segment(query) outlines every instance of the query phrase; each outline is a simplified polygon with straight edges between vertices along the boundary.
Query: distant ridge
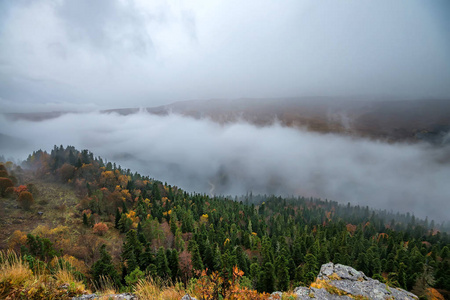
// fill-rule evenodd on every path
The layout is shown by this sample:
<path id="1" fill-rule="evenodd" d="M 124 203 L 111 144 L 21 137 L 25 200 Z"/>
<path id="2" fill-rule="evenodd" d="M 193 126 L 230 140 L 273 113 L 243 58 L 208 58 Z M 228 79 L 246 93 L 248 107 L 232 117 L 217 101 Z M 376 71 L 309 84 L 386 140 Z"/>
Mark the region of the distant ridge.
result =
<path id="1" fill-rule="evenodd" d="M 446 136 L 450 130 L 450 99 L 429 99 L 411 100 L 377 99 L 370 97 L 305 97 L 301 98 L 267 98 L 259 99 L 253 98 L 196 100 L 182 101 L 162 106 L 142 108 L 127 108 L 103 110 L 99 113 L 117 113 L 121 115 L 129 115 L 144 111 L 156 115 L 164 116 L 173 113 L 197 119 L 208 119 L 221 124 L 226 124 L 244 121 L 259 126 L 269 126 L 277 122 L 282 126 L 305 129 L 309 131 L 321 133 L 331 133 L 382 140 L 390 142 L 414 142 L 425 141 L 436 145 L 448 143 Z M 67 112 L 49 112 L 45 113 L 14 113 L 4 114 L 9 118 L 33 121 L 40 121 L 59 117 Z"/>

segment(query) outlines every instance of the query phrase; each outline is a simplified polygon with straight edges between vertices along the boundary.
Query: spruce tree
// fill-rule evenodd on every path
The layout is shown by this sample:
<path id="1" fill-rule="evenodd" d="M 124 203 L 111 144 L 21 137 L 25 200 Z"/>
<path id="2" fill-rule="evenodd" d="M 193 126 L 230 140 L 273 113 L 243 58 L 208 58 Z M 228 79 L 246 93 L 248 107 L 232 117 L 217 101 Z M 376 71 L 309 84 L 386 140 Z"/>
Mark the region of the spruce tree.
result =
<path id="1" fill-rule="evenodd" d="M 160 247 L 156 255 L 156 262 L 157 272 L 158 276 L 164 279 L 170 278 L 171 276 L 171 272 L 166 254 L 166 253 L 163 247 Z"/>
<path id="2" fill-rule="evenodd" d="M 290 277 L 289 275 L 288 262 L 285 256 L 283 255 L 282 255 L 277 258 L 277 265 L 276 263 L 277 269 L 277 290 L 286 291 L 289 287 Z"/>
<path id="3" fill-rule="evenodd" d="M 273 292 L 275 287 L 275 283 L 274 268 L 272 263 L 268 262 L 264 264 L 264 265 L 260 272 L 259 280 L 258 285 L 258 291 L 263 292 L 271 293 Z"/>
<path id="4" fill-rule="evenodd" d="M 120 279 L 116 269 L 112 263 L 112 259 L 109 253 L 107 252 L 105 243 L 100 248 L 100 259 L 93 264 L 91 271 L 95 282 L 99 283 L 102 277 L 109 277 L 112 281 L 112 282 L 118 286 L 120 286 Z"/>
<path id="5" fill-rule="evenodd" d="M 89 223 L 88 220 L 86 213 L 83 213 L 83 224 L 87 227 L 89 227 Z"/>
<path id="6" fill-rule="evenodd" d="M 196 270 L 200 271 L 204 269 L 203 263 L 199 250 L 197 243 L 196 244 L 194 240 L 192 240 L 189 245 L 191 249 L 190 250 L 190 251 L 192 255 L 192 265 L 194 270 Z"/>
<path id="7" fill-rule="evenodd" d="M 121 214 L 118 207 L 117 209 L 116 207 L 115 220 L 115 228 L 118 229 L 119 229 L 119 223 L 121 218 Z"/>
<path id="8" fill-rule="evenodd" d="M 137 235 L 135 230 L 131 230 L 127 232 L 125 241 L 123 246 L 122 257 L 123 261 L 126 262 L 127 270 L 127 274 L 133 271 L 137 267 L 139 266 L 139 262 L 141 258 L 142 249 L 142 245 L 138 239 Z"/>
<path id="9" fill-rule="evenodd" d="M 179 257 L 178 252 L 176 249 L 172 249 L 171 252 L 169 249 L 170 256 L 168 256 L 168 260 L 170 271 L 171 269 L 172 281 L 174 282 L 178 279 L 180 275 L 179 262 Z"/>

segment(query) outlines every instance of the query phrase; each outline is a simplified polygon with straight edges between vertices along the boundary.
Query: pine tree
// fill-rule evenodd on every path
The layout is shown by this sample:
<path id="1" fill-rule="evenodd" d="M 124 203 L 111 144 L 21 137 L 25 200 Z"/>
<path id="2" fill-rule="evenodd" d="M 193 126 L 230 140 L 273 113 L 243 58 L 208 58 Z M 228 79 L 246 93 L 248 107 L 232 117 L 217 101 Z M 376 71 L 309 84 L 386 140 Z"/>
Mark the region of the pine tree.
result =
<path id="1" fill-rule="evenodd" d="M 118 207 L 117 209 L 116 207 L 115 220 L 115 228 L 118 229 L 119 229 L 119 223 L 121 218 L 121 214 Z"/>
<path id="2" fill-rule="evenodd" d="M 199 250 L 197 243 L 193 240 L 191 240 L 189 244 L 189 245 L 191 249 L 190 250 L 192 257 L 192 265 L 194 270 L 196 270 L 200 271 L 204 269 L 203 263 Z"/>
<path id="3" fill-rule="evenodd" d="M 168 260 L 170 271 L 171 269 L 172 281 L 174 282 L 178 279 L 180 275 L 179 262 L 179 258 L 178 251 L 175 249 L 171 249 L 173 250 L 168 250 L 170 254 L 170 256 L 168 256 Z"/>
<path id="4" fill-rule="evenodd" d="M 163 247 L 160 247 L 156 255 L 156 261 L 157 273 L 159 277 L 166 279 L 171 277 L 171 272 L 166 254 L 166 253 Z"/>
<path id="5" fill-rule="evenodd" d="M 276 263 L 277 269 L 277 290 L 286 291 L 289 287 L 290 277 L 289 275 L 288 262 L 285 256 L 283 255 L 282 255 L 277 258 L 277 265 Z"/>
<path id="6" fill-rule="evenodd" d="M 252 286 L 255 290 L 258 286 L 258 282 L 260 270 L 259 264 L 255 262 L 250 265 L 250 277 L 252 281 Z"/>
<path id="7" fill-rule="evenodd" d="M 86 213 L 83 213 L 83 224 L 87 227 L 89 227 L 89 223 L 88 220 Z"/>
<path id="8" fill-rule="evenodd" d="M 131 230 L 127 232 L 125 241 L 123 246 L 122 257 L 123 261 L 126 262 L 126 266 L 127 274 L 133 271 L 137 267 L 139 266 L 140 257 L 142 252 L 142 245 L 138 239 L 137 235 L 135 230 Z"/>
<path id="9" fill-rule="evenodd" d="M 154 182 L 152 186 L 152 196 L 153 200 L 161 200 L 161 196 L 158 184 L 156 183 L 158 182 Z"/>
<path id="10" fill-rule="evenodd" d="M 274 266 L 270 263 L 268 262 L 264 264 L 264 265 L 260 272 L 258 283 L 258 291 L 263 292 L 271 293 L 274 291 L 275 285 Z"/>
<path id="11" fill-rule="evenodd" d="M 100 248 L 100 259 L 93 264 L 92 269 L 92 274 L 95 281 L 99 283 L 102 277 L 109 277 L 112 281 L 112 282 L 118 286 L 120 286 L 120 279 L 116 269 L 112 263 L 112 259 L 109 253 L 107 252 L 105 243 Z"/>
<path id="12" fill-rule="evenodd" d="M 241 270 L 245 273 L 243 274 L 248 274 L 249 270 L 249 261 L 247 256 L 240 246 L 237 246 L 236 249 L 236 254 L 237 264 L 240 270 Z"/>
<path id="13" fill-rule="evenodd" d="M 145 249 L 145 251 L 141 254 L 139 263 L 141 271 L 142 270 L 146 270 L 147 266 L 148 266 L 151 264 L 155 264 L 155 256 L 152 251 L 151 248 L 151 244 L 149 243 L 147 243 Z"/>

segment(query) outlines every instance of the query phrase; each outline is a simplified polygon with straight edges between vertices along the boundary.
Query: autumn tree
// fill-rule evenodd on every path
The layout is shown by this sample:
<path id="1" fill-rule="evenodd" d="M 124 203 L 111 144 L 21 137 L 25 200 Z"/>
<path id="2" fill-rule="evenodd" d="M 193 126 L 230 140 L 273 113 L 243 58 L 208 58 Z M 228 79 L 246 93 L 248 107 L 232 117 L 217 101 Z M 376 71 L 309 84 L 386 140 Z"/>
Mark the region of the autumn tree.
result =
<path id="1" fill-rule="evenodd" d="M 66 163 L 61 166 L 61 167 L 58 171 L 61 179 L 63 182 L 67 182 L 73 178 L 75 174 L 75 167 L 70 164 Z"/>
<path id="2" fill-rule="evenodd" d="M 8 172 L 4 165 L 2 164 L 0 164 L 0 177 L 4 177 L 4 178 L 8 177 Z"/>
<path id="3" fill-rule="evenodd" d="M 29 210 L 34 201 L 33 195 L 29 192 L 28 191 L 24 191 L 22 192 L 21 192 L 17 200 L 24 210 Z"/>
<path id="4" fill-rule="evenodd" d="M 193 267 L 192 264 L 192 256 L 190 252 L 186 250 L 185 250 L 180 253 L 179 257 L 179 261 L 181 276 L 182 282 L 186 285 L 188 281 L 192 276 Z"/>
<path id="5" fill-rule="evenodd" d="M 102 236 L 108 231 L 108 227 L 105 223 L 99 222 L 100 223 L 96 223 L 93 228 L 93 233 L 97 234 L 101 236 Z"/>
<path id="6" fill-rule="evenodd" d="M 7 188 L 12 187 L 14 186 L 13 181 L 12 183 L 11 179 L 3 177 L 0 177 L 0 194 L 3 198 L 4 197 L 6 196 L 6 192 Z"/>

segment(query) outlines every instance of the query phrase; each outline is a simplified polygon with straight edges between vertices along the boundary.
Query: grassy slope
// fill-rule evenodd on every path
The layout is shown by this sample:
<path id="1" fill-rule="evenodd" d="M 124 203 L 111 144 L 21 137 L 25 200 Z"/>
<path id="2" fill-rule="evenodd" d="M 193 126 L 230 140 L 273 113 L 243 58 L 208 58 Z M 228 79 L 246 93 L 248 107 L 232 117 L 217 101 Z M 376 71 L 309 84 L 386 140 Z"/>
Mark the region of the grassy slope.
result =
<path id="1" fill-rule="evenodd" d="M 82 218 L 80 210 L 77 205 L 81 200 L 76 196 L 72 187 L 63 184 L 43 181 L 34 179 L 26 181 L 26 183 L 32 182 L 38 191 L 35 195 L 35 202 L 29 211 L 22 210 L 15 199 L 0 198 L 0 207 L 1 208 L 0 250 L 5 250 L 9 248 L 11 235 L 17 230 L 26 233 L 38 234 L 49 238 L 55 245 L 57 249 L 63 248 L 65 253 L 86 261 L 90 264 L 98 258 L 97 248 L 103 243 L 107 244 L 109 248 L 113 249 L 112 254 L 116 259 L 121 251 L 122 237 L 114 230 L 110 230 L 103 236 L 93 235 L 92 229 L 88 228 L 82 224 Z M 110 229 L 115 225 L 111 222 L 105 222 Z M 37 212 L 44 212 L 41 216 Z M 54 229 L 59 227 L 59 231 Z"/>

